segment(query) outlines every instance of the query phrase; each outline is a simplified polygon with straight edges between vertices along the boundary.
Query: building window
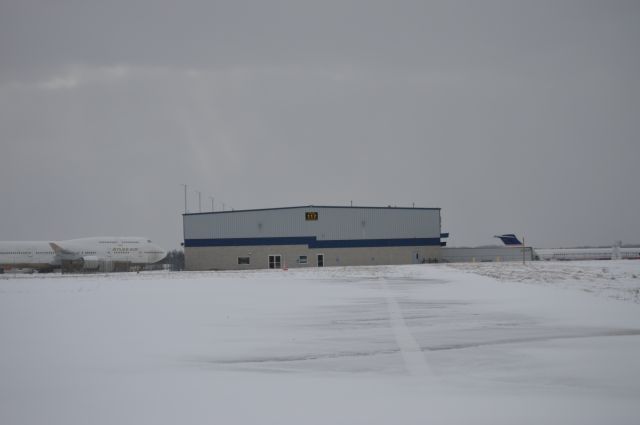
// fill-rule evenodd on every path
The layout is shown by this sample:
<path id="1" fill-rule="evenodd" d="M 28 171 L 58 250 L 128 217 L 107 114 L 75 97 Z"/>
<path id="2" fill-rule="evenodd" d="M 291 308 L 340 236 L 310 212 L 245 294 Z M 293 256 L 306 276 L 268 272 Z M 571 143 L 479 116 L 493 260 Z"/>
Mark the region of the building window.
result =
<path id="1" fill-rule="evenodd" d="M 268 264 L 270 269 L 280 269 L 281 267 L 281 255 L 269 255 L 268 258 Z"/>
<path id="2" fill-rule="evenodd" d="M 238 257 L 238 265 L 249 265 L 250 263 L 250 257 Z"/>
<path id="3" fill-rule="evenodd" d="M 298 263 L 301 264 L 307 264 L 307 257 L 306 255 L 302 255 L 298 257 Z"/>

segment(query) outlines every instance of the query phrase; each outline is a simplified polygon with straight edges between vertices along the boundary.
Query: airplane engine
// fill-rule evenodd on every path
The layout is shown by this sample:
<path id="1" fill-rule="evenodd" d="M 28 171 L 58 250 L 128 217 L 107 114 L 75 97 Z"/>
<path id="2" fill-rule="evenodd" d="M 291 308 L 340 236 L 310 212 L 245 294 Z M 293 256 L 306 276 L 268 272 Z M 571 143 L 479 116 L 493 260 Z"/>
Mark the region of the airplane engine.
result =
<path id="1" fill-rule="evenodd" d="M 83 269 L 88 270 L 94 270 L 99 268 L 100 266 L 100 261 L 98 257 L 96 256 L 84 256 L 86 257 L 82 257 L 82 265 Z"/>

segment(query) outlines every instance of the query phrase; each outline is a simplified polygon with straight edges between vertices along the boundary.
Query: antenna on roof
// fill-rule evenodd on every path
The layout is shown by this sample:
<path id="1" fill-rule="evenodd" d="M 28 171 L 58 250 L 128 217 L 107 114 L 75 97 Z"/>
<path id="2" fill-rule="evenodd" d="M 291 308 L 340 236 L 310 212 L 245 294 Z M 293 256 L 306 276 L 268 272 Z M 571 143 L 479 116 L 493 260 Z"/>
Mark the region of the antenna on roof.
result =
<path id="1" fill-rule="evenodd" d="M 187 211 L 187 186 L 186 184 L 182 184 L 180 185 L 184 187 L 184 212 L 186 215 Z"/>

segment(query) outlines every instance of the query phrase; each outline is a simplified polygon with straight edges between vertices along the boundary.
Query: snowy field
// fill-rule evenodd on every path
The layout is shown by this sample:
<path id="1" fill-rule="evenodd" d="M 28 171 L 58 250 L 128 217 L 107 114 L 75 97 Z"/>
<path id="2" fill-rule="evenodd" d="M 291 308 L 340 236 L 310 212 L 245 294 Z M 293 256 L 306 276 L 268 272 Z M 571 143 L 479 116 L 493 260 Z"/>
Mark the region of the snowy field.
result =
<path id="1" fill-rule="evenodd" d="M 426 265 L 243 272 L 165 273 L 64 276 L 0 276 L 0 424 L 424 424 L 428 423 L 491 424 L 638 424 L 640 416 L 640 262 L 635 261 L 570 263 Z"/>
<path id="2" fill-rule="evenodd" d="M 524 265 L 518 262 L 504 263 L 459 263 L 451 265 L 457 269 L 479 274 L 506 282 L 521 282 L 537 284 L 546 284 L 551 286 L 587 292 L 616 299 L 640 303 L 640 265 L 638 261 L 632 260 L 620 260 L 618 261 L 582 261 L 528 262 Z"/>

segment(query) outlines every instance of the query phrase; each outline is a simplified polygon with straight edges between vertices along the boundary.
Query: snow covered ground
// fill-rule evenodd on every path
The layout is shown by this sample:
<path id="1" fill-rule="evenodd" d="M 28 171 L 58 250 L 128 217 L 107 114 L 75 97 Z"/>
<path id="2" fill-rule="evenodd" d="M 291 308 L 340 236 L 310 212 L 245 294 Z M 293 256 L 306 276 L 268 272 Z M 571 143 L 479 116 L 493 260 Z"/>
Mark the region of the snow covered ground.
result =
<path id="1" fill-rule="evenodd" d="M 612 298 L 640 303 L 640 264 L 634 260 L 618 260 L 614 261 L 575 261 L 527 262 L 524 266 L 521 262 L 499 263 L 463 263 L 451 264 L 454 268 L 494 278 L 504 282 L 521 282 L 537 284 L 544 284 L 574 290 L 578 290 Z"/>
<path id="2" fill-rule="evenodd" d="M 636 424 L 640 415 L 640 306 L 637 299 L 640 261 L 570 263 L 429 265 L 242 272 L 156 273 L 68 276 L 0 276 L 0 424 L 166 424 L 241 423 L 280 424 L 409 424 L 442 423 L 503 424 L 523 423 L 600 424 Z"/>

